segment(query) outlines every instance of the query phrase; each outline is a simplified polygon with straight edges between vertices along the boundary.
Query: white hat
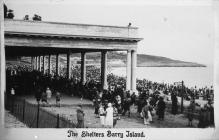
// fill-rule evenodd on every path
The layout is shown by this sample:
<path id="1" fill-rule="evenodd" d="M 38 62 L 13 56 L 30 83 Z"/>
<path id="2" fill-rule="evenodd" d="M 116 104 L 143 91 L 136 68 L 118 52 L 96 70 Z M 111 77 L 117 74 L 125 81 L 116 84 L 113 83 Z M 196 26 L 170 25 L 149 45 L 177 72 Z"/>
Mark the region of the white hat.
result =
<path id="1" fill-rule="evenodd" d="M 112 104 L 110 103 L 108 103 L 108 107 L 112 107 Z"/>

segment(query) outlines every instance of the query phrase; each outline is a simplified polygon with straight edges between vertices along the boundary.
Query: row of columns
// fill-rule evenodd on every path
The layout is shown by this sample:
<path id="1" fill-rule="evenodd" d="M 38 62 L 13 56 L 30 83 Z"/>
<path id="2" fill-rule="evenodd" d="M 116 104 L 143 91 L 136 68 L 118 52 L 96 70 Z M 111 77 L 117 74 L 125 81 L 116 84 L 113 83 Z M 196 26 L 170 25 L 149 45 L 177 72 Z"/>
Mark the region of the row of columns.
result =
<path id="1" fill-rule="evenodd" d="M 137 55 L 135 50 L 128 50 L 127 53 L 127 67 L 126 72 L 127 76 L 126 85 L 126 90 L 136 91 L 136 71 Z M 108 89 L 107 80 L 107 51 L 102 51 L 101 54 L 101 87 L 104 89 Z M 45 56 L 42 56 L 32 57 L 32 65 L 33 69 L 41 71 L 43 71 L 44 75 L 46 73 L 45 62 Z M 86 54 L 87 53 L 83 52 L 81 54 L 81 83 L 84 85 L 86 82 Z M 67 72 L 66 74 L 69 79 L 71 78 L 71 63 L 70 59 L 71 57 L 71 53 L 69 52 L 67 52 Z M 60 68 L 59 55 L 60 54 L 56 54 L 56 75 L 59 75 L 60 73 L 59 66 Z M 49 55 L 48 58 L 48 74 L 51 74 L 51 55 Z M 44 64 L 41 64 L 41 57 L 42 57 L 42 63 Z M 42 67 L 40 66 L 43 65 Z"/>
<path id="2" fill-rule="evenodd" d="M 46 73 L 46 65 L 45 67 L 46 62 L 44 61 L 46 61 L 45 56 L 36 56 L 31 58 L 32 68 L 36 70 L 41 71 L 45 74 Z M 86 56 L 85 52 L 82 52 L 81 55 L 81 75 L 82 83 L 85 84 L 86 80 L 86 66 L 85 62 Z M 71 78 L 71 64 L 70 57 L 71 53 L 69 51 L 67 54 L 67 74 L 66 72 L 67 78 L 71 79 L 69 78 Z M 54 74 L 59 75 L 60 73 L 60 68 L 59 70 L 60 65 L 60 61 L 59 58 L 60 60 L 59 54 L 56 54 L 56 65 L 54 66 L 56 66 L 55 70 L 56 68 L 56 73 Z M 47 70 L 48 70 L 48 74 L 51 74 L 51 69 L 52 71 L 51 64 L 52 64 L 51 59 L 51 55 L 48 55 L 48 66 L 47 64 L 48 69 Z"/>

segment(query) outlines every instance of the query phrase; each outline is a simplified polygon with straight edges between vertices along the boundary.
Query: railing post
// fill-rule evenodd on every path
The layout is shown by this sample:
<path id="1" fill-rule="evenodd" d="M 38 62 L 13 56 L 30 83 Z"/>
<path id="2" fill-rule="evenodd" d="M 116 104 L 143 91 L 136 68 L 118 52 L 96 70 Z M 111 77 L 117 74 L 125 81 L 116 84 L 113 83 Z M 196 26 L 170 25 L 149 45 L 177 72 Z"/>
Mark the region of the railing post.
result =
<path id="1" fill-rule="evenodd" d="M 23 101 L 23 113 L 22 117 L 24 117 L 22 119 L 24 123 L 25 115 L 25 98 Z"/>
<path id="2" fill-rule="evenodd" d="M 40 104 L 38 102 L 37 107 L 37 122 L 36 127 L 39 128 L 39 114 Z"/>
<path id="3" fill-rule="evenodd" d="M 56 128 L 57 128 L 61 127 L 58 125 L 60 125 L 59 121 L 60 123 L 59 119 L 60 120 L 59 114 L 57 114 L 57 123 Z"/>

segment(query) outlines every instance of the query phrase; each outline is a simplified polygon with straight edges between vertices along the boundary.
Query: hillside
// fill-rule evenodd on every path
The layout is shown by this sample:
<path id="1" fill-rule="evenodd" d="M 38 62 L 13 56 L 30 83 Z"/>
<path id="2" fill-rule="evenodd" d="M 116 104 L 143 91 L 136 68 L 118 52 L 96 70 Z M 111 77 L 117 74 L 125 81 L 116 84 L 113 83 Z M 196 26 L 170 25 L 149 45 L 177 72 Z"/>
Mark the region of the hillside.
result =
<path id="1" fill-rule="evenodd" d="M 140 67 L 206 67 L 205 65 L 196 63 L 194 62 L 187 62 L 178 60 L 174 60 L 169 58 L 158 56 L 142 54 L 137 54 L 137 66 Z M 116 67 L 122 67 L 126 66 L 126 57 L 127 57 L 125 53 L 117 52 L 113 51 L 115 52 L 108 52 L 107 59 L 108 57 L 108 62 L 111 66 Z M 100 64 L 101 53 L 87 53 L 86 58 L 88 64 Z M 66 55 L 61 55 L 61 63 L 66 63 Z M 80 59 L 80 54 L 78 53 L 76 53 L 71 56 L 73 57 L 79 57 Z M 23 58 L 22 61 L 29 61 L 29 62 L 31 61 L 27 59 L 29 58 Z M 54 62 L 55 60 L 54 56 L 52 60 Z"/>
<path id="2" fill-rule="evenodd" d="M 138 54 L 137 57 L 137 66 L 140 67 L 205 67 L 205 65 L 192 62 L 187 62 L 178 60 L 174 60 L 169 58 L 158 56 L 149 55 L 143 54 Z M 109 62 L 113 65 L 111 66 L 125 66 L 126 64 L 126 57 L 127 57 L 125 53 L 113 52 L 109 52 L 107 57 L 108 57 Z M 95 53 L 97 54 L 92 53 L 87 55 L 87 59 L 95 61 L 100 61 L 100 53 Z"/>
<path id="3" fill-rule="evenodd" d="M 138 59 L 137 66 L 142 67 L 206 67 L 205 65 L 196 63 L 194 62 L 187 62 L 178 60 L 174 60 L 169 58 L 159 56 L 155 56 L 142 54 L 138 54 Z"/>

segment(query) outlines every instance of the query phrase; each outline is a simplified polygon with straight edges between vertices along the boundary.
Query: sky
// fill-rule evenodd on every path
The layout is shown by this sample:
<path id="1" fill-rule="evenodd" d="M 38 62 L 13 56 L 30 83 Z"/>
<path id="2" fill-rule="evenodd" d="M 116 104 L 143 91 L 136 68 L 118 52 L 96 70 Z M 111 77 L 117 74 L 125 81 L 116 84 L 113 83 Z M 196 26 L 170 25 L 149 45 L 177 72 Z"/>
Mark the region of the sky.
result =
<path id="1" fill-rule="evenodd" d="M 139 28 L 139 37 L 144 38 L 143 40 L 138 43 L 138 48 L 137 53 L 146 54 L 166 57 L 179 60 L 202 63 L 200 64 L 212 65 L 214 58 L 214 18 L 214 11 L 210 1 L 196 0 L 165 0 L 159 1 L 161 0 L 134 0 L 136 1 L 127 0 L 65 0 L 4 0 L 9 9 L 14 9 L 15 19 L 22 19 L 27 13 L 31 18 L 35 13 L 41 16 L 43 21 L 67 22 L 72 23 L 94 24 L 103 25 L 108 25 L 127 26 L 130 21 L 133 27 L 134 26 Z"/>

